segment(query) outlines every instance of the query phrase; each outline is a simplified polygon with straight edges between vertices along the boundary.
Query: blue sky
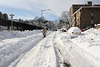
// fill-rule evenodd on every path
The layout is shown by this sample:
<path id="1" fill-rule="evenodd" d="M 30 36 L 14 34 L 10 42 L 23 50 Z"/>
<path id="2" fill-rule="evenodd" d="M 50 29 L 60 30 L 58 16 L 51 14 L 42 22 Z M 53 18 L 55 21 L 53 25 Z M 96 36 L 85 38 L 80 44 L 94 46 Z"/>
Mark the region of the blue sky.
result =
<path id="1" fill-rule="evenodd" d="M 7 13 L 8 15 L 12 14 L 16 15 L 13 17 L 16 19 L 22 19 L 26 20 L 27 19 L 28 20 L 36 18 L 34 17 L 36 16 L 41 17 L 41 10 L 48 9 L 52 9 L 49 11 L 50 10 L 44 11 L 43 10 L 43 15 L 46 19 L 51 20 L 53 20 L 58 19 L 63 11 L 68 11 L 71 5 L 73 4 L 82 3 L 83 4 L 87 2 L 88 1 L 93 1 L 93 4 L 99 4 L 100 2 L 100 0 L 0 0 L 0 11 L 3 13 Z"/>

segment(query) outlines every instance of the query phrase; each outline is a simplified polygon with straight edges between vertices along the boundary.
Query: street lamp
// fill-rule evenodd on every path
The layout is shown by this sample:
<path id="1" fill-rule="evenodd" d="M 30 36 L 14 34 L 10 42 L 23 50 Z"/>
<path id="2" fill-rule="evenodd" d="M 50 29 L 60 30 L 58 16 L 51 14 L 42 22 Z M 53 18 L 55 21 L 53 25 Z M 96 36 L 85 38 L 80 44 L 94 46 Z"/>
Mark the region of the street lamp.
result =
<path id="1" fill-rule="evenodd" d="M 15 15 L 11 14 L 10 13 L 11 19 L 11 23 L 10 32 L 13 28 L 13 16 Z"/>
<path id="2" fill-rule="evenodd" d="M 41 10 L 41 19 L 43 16 L 43 11 L 51 10 L 49 9 L 44 9 L 46 10 Z"/>
<path id="3" fill-rule="evenodd" d="M 42 20 L 43 16 L 43 11 L 51 10 L 49 9 L 43 9 L 45 10 L 41 10 L 41 22 L 43 22 L 43 18 Z"/>

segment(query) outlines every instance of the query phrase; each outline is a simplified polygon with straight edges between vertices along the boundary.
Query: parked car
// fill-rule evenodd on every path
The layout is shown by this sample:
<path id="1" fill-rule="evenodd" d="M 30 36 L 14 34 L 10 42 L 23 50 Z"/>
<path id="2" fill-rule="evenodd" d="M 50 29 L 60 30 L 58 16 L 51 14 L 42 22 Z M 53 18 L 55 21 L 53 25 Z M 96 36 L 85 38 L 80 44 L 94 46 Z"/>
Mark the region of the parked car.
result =
<path id="1" fill-rule="evenodd" d="M 61 30 L 62 32 L 66 32 L 66 28 L 62 28 Z"/>
<path id="2" fill-rule="evenodd" d="M 71 27 L 70 30 L 69 28 L 67 32 L 69 32 L 67 33 L 71 35 L 71 37 L 76 37 L 80 35 L 81 34 L 81 30 L 77 27 Z"/>
<path id="3" fill-rule="evenodd" d="M 83 32 L 91 28 L 91 26 L 89 26 L 87 27 L 82 29 L 81 32 Z"/>

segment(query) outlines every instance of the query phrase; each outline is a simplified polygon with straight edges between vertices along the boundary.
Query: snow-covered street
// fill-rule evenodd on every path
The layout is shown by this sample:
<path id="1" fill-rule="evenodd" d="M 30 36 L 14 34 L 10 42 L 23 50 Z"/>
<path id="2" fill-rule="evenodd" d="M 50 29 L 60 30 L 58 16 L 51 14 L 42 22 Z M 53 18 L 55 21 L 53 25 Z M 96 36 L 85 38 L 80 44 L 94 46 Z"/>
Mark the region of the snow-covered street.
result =
<path id="1" fill-rule="evenodd" d="M 51 34 L 38 43 L 36 47 L 35 47 L 24 56 L 17 65 L 16 67 L 56 67 L 56 57 L 53 44 L 54 33 Z M 24 62 L 26 63 L 23 63 Z"/>
<path id="2" fill-rule="evenodd" d="M 48 31 L 47 36 L 48 37 L 44 38 L 43 39 L 42 30 L 24 31 L 14 31 L 8 32 L 10 31 L 5 31 L 5 30 L 0 32 L 0 67 L 68 67 L 66 66 L 75 67 L 100 67 L 100 29 L 93 29 L 93 28 L 91 29 L 86 31 L 82 33 L 82 34 L 75 38 L 71 38 L 69 34 L 67 32 L 53 31 Z"/>

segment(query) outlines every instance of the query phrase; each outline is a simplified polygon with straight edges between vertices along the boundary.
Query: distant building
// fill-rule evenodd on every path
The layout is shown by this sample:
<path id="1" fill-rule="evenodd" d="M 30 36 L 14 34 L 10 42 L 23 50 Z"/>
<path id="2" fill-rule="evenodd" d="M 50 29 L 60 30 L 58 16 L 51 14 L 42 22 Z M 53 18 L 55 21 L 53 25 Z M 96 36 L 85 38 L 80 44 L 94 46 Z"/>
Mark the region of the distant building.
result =
<path id="1" fill-rule="evenodd" d="M 69 11 L 70 17 L 70 23 L 69 21 L 70 27 L 76 26 L 82 29 L 87 27 L 90 26 L 91 27 L 92 26 L 93 28 L 94 24 L 100 24 L 100 5 L 98 4 L 92 5 L 92 2 L 90 1 L 85 4 L 73 4 L 70 9 Z"/>

